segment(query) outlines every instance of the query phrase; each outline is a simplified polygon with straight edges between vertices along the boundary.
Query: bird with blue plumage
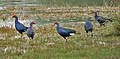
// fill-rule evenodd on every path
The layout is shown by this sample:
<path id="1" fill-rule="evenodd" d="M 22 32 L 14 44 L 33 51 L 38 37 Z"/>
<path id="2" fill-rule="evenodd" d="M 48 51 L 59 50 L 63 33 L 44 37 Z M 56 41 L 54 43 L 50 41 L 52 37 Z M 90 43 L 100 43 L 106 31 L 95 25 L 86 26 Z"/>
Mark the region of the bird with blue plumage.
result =
<path id="1" fill-rule="evenodd" d="M 33 39 L 35 34 L 35 32 L 33 28 L 33 24 L 35 24 L 35 21 L 33 21 L 30 23 L 30 27 L 27 29 L 26 33 L 29 38 L 29 39 Z"/>
<path id="2" fill-rule="evenodd" d="M 93 36 L 92 31 L 93 33 L 93 26 L 90 20 L 91 18 L 90 16 L 87 21 L 86 21 L 84 25 L 84 30 L 85 28 L 86 33 L 91 32 L 91 36 Z"/>
<path id="3" fill-rule="evenodd" d="M 29 28 L 27 27 L 18 21 L 18 17 L 15 12 L 14 14 L 13 12 L 12 17 L 13 18 L 15 18 L 15 27 L 17 31 L 21 34 L 21 39 L 22 37 L 23 32 L 24 32 Z"/>
<path id="4" fill-rule="evenodd" d="M 65 38 L 76 34 L 76 31 L 74 30 L 61 27 L 60 26 L 57 20 L 54 24 L 55 26 L 56 24 L 56 29 L 60 36 L 62 36 L 66 41 L 67 43 L 67 38 Z"/>
<path id="5" fill-rule="evenodd" d="M 93 12 L 94 14 L 95 19 L 100 25 L 101 26 L 105 26 L 105 25 L 108 21 L 112 22 L 112 20 L 107 18 L 105 18 L 101 16 L 99 16 L 97 12 Z"/>

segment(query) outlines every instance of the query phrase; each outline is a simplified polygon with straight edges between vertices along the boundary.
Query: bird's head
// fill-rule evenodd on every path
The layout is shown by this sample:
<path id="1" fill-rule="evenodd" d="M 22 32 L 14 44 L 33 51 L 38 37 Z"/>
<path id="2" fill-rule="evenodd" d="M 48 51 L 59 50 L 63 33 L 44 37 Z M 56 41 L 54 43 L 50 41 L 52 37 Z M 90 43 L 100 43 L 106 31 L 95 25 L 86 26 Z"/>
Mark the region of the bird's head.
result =
<path id="1" fill-rule="evenodd" d="M 95 11 L 91 12 L 94 13 L 96 15 L 98 15 L 96 14 L 100 11 Z"/>
<path id="2" fill-rule="evenodd" d="M 16 13 L 12 13 L 11 16 L 12 14 L 12 18 L 16 17 Z"/>
<path id="3" fill-rule="evenodd" d="M 56 25 L 60 25 L 59 24 L 57 20 L 54 22 L 54 26 Z"/>
<path id="4" fill-rule="evenodd" d="M 31 24 L 36 24 L 36 22 L 34 21 L 32 21 Z"/>
<path id="5" fill-rule="evenodd" d="M 34 26 L 32 25 L 35 24 L 35 21 L 33 21 L 30 23 L 30 27 Z"/>
<path id="6" fill-rule="evenodd" d="M 94 12 L 95 15 L 97 15 L 97 12 Z"/>
<path id="7" fill-rule="evenodd" d="M 54 24 L 58 25 L 58 24 L 57 20 Z"/>

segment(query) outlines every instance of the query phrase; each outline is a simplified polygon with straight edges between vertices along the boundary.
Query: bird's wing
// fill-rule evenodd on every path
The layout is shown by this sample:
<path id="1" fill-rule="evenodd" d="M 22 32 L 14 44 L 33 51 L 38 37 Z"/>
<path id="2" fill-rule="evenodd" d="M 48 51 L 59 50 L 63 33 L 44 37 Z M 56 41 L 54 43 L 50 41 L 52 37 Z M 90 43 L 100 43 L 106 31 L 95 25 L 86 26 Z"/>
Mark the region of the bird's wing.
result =
<path id="1" fill-rule="evenodd" d="M 98 19 L 104 20 L 108 20 L 109 19 L 101 16 L 98 16 Z"/>
<path id="2" fill-rule="evenodd" d="M 17 24 L 16 25 L 16 29 L 21 30 L 27 30 L 29 28 L 20 23 Z"/>
<path id="3" fill-rule="evenodd" d="M 33 29 L 29 28 L 28 28 L 26 32 L 28 33 L 26 34 L 34 35 L 35 33 Z"/>
<path id="4" fill-rule="evenodd" d="M 101 17 L 101 19 L 108 20 L 107 18 Z"/>
<path id="5" fill-rule="evenodd" d="M 89 21 L 87 21 L 84 25 L 85 30 L 90 30 L 88 29 L 93 28 L 93 26 L 91 22 Z"/>
<path id="6" fill-rule="evenodd" d="M 112 20 L 108 18 L 101 17 L 101 19 L 105 21 L 109 21 L 112 22 Z"/>
<path id="7" fill-rule="evenodd" d="M 106 19 L 100 16 L 98 16 L 97 19 L 98 22 L 102 23 L 106 22 Z"/>
<path id="8" fill-rule="evenodd" d="M 75 33 L 77 31 L 70 29 L 64 28 L 60 28 L 61 31 L 67 33 Z"/>

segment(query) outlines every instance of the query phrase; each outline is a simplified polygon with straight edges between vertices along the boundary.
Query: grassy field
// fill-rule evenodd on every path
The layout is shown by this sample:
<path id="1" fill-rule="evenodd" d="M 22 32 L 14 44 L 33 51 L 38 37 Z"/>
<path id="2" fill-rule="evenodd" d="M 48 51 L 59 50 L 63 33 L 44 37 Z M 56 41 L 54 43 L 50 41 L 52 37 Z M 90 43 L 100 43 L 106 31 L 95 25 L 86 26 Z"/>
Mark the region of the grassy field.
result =
<path id="1" fill-rule="evenodd" d="M 115 30 L 116 32 L 114 25 L 119 18 L 115 19 L 114 19 L 112 23 L 110 22 L 109 21 L 105 27 L 98 27 L 100 26 L 95 24 L 97 24 L 96 21 L 92 21 L 92 22 L 94 25 L 94 36 L 91 37 L 88 33 L 88 35 L 86 34 L 82 23 L 70 22 L 67 23 L 60 21 L 60 24 L 64 27 L 72 28 L 73 29 L 77 31 L 77 34 L 68 38 L 68 42 L 64 42 L 66 41 L 59 35 L 58 34 L 55 30 L 55 29 L 52 25 L 45 25 L 41 27 L 38 28 L 38 30 L 36 30 L 36 34 L 34 39 L 33 40 L 29 40 L 24 33 L 24 39 L 17 38 L 15 37 L 20 35 L 13 29 L 11 28 L 0 28 L 0 33 L 2 38 L 0 40 L 0 59 L 119 59 L 120 57 L 120 36 L 117 36 Z M 72 26 L 72 25 L 76 25 L 77 26 Z M 82 21 L 77 21 L 80 22 Z M 94 20 L 93 18 L 92 20 Z M 8 31 L 9 30 L 11 31 Z"/>
<path id="2" fill-rule="evenodd" d="M 18 34 L 16 30 L 12 28 L 4 27 L 0 27 L 0 59 L 120 59 L 120 21 L 119 0 L 118 1 L 119 2 L 111 2 L 113 0 L 89 0 L 46 0 L 32 0 L 28 2 L 28 0 L 22 0 L 22 2 L 19 0 L 13 0 L 7 1 L 1 0 L 0 5 L 1 6 L 5 6 L 5 8 L 4 10 L 0 10 L 0 15 L 2 16 L 3 14 L 6 15 L 8 20 L 11 18 L 9 17 L 11 12 L 16 12 L 20 20 L 21 19 L 31 19 L 36 21 L 37 23 L 38 28 L 35 31 L 35 36 L 33 40 L 28 39 L 28 38 L 24 32 L 23 38 L 24 37 L 23 39 L 19 38 L 20 34 Z M 66 41 L 56 32 L 54 25 L 53 27 L 54 18 L 56 16 L 59 18 L 59 22 L 62 27 L 68 28 L 76 30 L 77 34 L 68 38 L 68 42 L 64 42 Z M 95 20 L 92 13 L 88 13 L 90 12 L 99 10 L 99 15 L 101 15 L 105 17 L 112 17 L 110 18 L 114 21 L 113 22 L 109 22 L 105 25 L 107 26 L 100 27 L 98 23 Z M 90 16 L 92 16 L 91 22 L 92 22 L 94 28 L 93 35 L 94 36 L 90 36 L 90 34 L 86 34 L 85 30 L 84 30 L 82 22 L 87 20 L 86 19 Z M 43 13 L 44 11 L 52 9 L 52 7 L 54 7 L 59 9 L 60 6 L 65 6 L 65 8 L 70 8 L 68 9 L 64 9 L 64 8 L 60 10 L 61 12 L 47 12 Z M 43 5 L 35 6 L 15 6 L 17 5 L 21 5 L 25 3 L 26 4 L 41 4 Z M 79 10 L 74 13 L 75 12 L 71 12 L 71 10 L 73 11 L 75 10 Z M 65 14 L 63 11 L 67 10 Z M 76 7 L 75 8 L 73 7 L 71 6 L 75 6 Z M 114 6 L 118 6 L 116 7 L 114 9 Z M 112 5 L 111 3 L 112 3 L 114 4 Z M 79 7 L 80 6 L 82 6 L 83 7 Z M 45 6 L 48 5 L 50 6 Z M 77 9 L 76 6 L 78 7 Z M 91 6 L 90 8 L 88 7 Z M 80 12 L 78 11 L 81 10 Z"/>
<path id="3" fill-rule="evenodd" d="M 21 0 L 23 1 L 19 0 L 8 0 L 10 1 L 5 0 L 1 0 L 0 2 L 0 6 L 7 5 L 16 5 L 29 4 L 35 4 L 42 5 L 46 5 L 50 6 L 48 5 L 54 6 L 52 5 L 61 6 L 69 6 L 67 5 L 72 6 L 87 6 L 85 5 L 94 6 L 92 5 L 97 6 L 101 6 L 106 5 L 106 4 L 110 6 L 111 5 L 112 6 L 116 6 L 120 5 L 120 3 L 119 5 L 120 1 L 118 0 L 95 0 L 97 1 L 91 0 L 30 0 L 32 1 L 26 0 Z"/>

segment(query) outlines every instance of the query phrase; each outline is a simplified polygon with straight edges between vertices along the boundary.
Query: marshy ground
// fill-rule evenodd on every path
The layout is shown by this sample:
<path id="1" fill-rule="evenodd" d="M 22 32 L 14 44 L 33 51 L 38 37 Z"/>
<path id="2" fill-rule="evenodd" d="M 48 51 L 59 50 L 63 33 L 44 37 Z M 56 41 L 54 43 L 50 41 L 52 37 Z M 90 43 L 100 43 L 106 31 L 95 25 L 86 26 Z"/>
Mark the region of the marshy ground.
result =
<path id="1" fill-rule="evenodd" d="M 98 25 L 94 25 L 94 36 L 87 35 L 83 27 L 83 24 L 80 22 L 74 22 L 64 23 L 58 22 L 64 27 L 71 28 L 77 31 L 76 35 L 68 38 L 68 42 L 64 42 L 66 41 L 55 31 L 55 27 L 53 27 L 51 23 L 51 25 L 45 25 L 41 27 L 39 27 L 36 31 L 35 38 L 33 40 L 29 40 L 25 33 L 24 34 L 24 39 L 18 38 L 19 35 L 15 29 L 9 28 L 0 28 L 1 33 L 0 48 L 0 53 L 1 57 L 0 58 L 20 59 L 39 59 L 39 58 L 44 59 L 77 59 L 81 58 L 86 59 L 94 59 L 98 58 L 103 59 L 119 59 L 120 53 L 120 37 L 116 35 L 115 34 L 115 30 L 113 25 L 114 21 L 111 24 L 110 22 L 104 27 L 99 27 Z M 76 26 L 73 26 L 74 25 Z"/>
<path id="2" fill-rule="evenodd" d="M 120 25 L 120 15 L 119 6 L 90 6 L 90 7 L 85 5 L 84 7 L 73 7 L 69 6 L 65 7 L 53 6 L 47 6 L 35 5 L 34 7 L 30 5 L 31 6 L 27 6 L 21 5 L 22 6 L 16 5 L 18 6 L 12 5 L 5 5 L 5 9 L 0 11 L 1 15 L 6 15 L 7 17 L 6 23 L 12 26 L 14 22 L 10 17 L 10 13 L 15 12 L 16 12 L 19 18 L 24 20 L 26 22 L 25 25 L 28 25 L 31 20 L 35 20 L 37 22 L 35 26 L 32 27 L 35 27 L 35 36 L 33 40 L 31 40 L 27 37 L 25 33 L 23 35 L 24 38 L 23 39 L 19 38 L 20 36 L 14 28 L 8 27 L 1 27 L 0 25 L 0 59 L 119 59 L 120 57 L 120 37 L 118 31 L 119 33 L 120 28 L 119 23 Z M 76 30 L 77 34 L 68 38 L 68 42 L 64 42 L 66 41 L 57 33 L 53 24 L 55 20 L 54 18 L 55 16 L 59 18 L 58 22 L 59 22 L 62 27 L 68 28 Z M 93 11 L 96 11 L 99 10 L 99 15 L 106 17 L 110 17 L 112 21 L 113 22 L 109 22 L 104 26 L 100 27 L 98 23 L 96 22 L 94 18 L 94 14 L 90 13 Z M 87 35 L 83 27 L 84 24 L 81 22 L 85 22 L 89 16 L 92 17 L 91 21 L 94 27 L 93 36 L 90 36 L 88 33 Z M 2 21 L 0 18 L 0 22 L 2 25 Z M 14 1 L 17 2 L 21 2 L 19 1 Z M 55 10 L 56 11 L 51 11 L 51 10 Z M 12 23 L 7 23 L 7 22 L 11 22 Z M 23 20 L 19 20 L 22 21 L 24 21 Z"/>

